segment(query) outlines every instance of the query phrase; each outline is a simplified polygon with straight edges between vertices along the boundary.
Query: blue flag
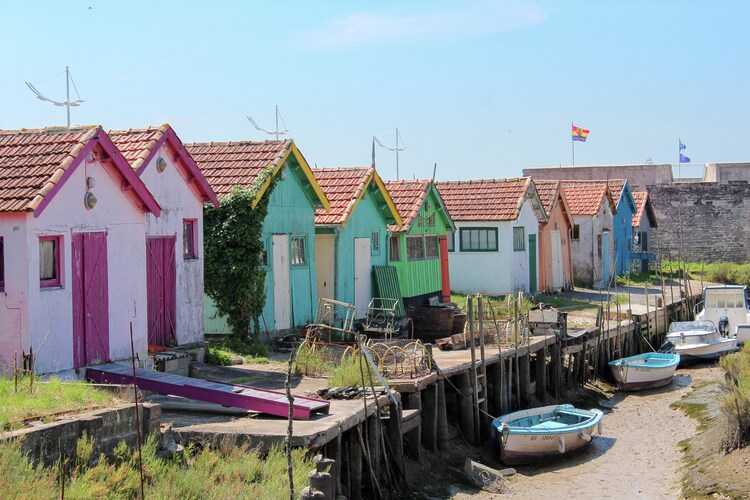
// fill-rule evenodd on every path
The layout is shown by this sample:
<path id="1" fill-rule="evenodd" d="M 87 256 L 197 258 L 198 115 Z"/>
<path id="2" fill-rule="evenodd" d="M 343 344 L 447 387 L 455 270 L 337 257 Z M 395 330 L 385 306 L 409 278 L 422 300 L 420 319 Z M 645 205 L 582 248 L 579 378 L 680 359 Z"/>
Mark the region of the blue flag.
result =
<path id="1" fill-rule="evenodd" d="M 679 159 L 679 163 L 690 163 L 690 158 L 680 153 Z"/>
<path id="2" fill-rule="evenodd" d="M 686 147 L 681 141 L 681 139 L 678 139 L 679 143 L 679 151 L 681 152 L 685 150 L 686 148 Z"/>

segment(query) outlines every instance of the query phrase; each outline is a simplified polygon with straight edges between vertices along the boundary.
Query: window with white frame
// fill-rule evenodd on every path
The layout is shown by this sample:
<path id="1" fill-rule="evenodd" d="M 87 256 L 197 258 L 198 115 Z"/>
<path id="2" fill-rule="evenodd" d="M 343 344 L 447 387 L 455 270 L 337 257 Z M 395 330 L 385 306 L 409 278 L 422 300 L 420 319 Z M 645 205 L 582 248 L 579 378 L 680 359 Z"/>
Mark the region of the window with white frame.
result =
<path id="1" fill-rule="evenodd" d="M 61 256 L 62 236 L 41 236 L 39 239 L 39 261 L 40 287 L 58 287 L 62 285 L 61 274 Z"/>
<path id="2" fill-rule="evenodd" d="M 497 251 L 498 247 L 497 228 L 461 228 L 459 232 L 460 242 L 460 248 L 461 252 L 468 252 L 472 251 L 481 252 Z"/>
<path id="3" fill-rule="evenodd" d="M 197 258 L 196 243 L 196 233 L 197 219 L 183 219 L 183 255 L 184 259 L 192 259 Z"/>
<path id="4" fill-rule="evenodd" d="M 298 266 L 303 266 L 307 264 L 306 255 L 305 241 L 305 237 L 291 237 L 291 264 Z"/>
<path id="5" fill-rule="evenodd" d="M 524 251 L 526 247 L 525 246 L 525 227 L 513 227 L 513 251 Z"/>
<path id="6" fill-rule="evenodd" d="M 415 236 L 407 236 L 407 260 L 411 261 L 416 260 L 421 260 L 425 258 L 424 247 L 424 239 L 422 235 Z"/>

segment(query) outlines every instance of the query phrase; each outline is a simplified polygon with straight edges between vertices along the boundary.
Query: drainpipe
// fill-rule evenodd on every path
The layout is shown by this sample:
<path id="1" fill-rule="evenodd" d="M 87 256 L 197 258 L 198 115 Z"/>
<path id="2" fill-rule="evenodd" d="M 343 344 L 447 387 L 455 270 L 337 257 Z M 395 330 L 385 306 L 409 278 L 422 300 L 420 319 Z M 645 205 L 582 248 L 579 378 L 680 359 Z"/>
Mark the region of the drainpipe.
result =
<path id="1" fill-rule="evenodd" d="M 450 280 L 449 275 L 448 254 L 447 235 L 441 235 L 439 238 L 440 255 L 441 267 L 442 289 L 442 302 L 450 302 L 451 297 L 450 294 Z"/>

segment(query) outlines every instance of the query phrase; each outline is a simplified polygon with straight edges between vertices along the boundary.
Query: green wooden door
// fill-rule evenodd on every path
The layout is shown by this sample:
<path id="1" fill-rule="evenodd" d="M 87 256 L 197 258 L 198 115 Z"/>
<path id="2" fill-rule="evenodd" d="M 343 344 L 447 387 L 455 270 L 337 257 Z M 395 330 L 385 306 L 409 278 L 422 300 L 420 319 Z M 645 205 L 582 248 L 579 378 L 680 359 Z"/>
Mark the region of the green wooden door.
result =
<path id="1" fill-rule="evenodd" d="M 529 289 L 532 294 L 537 292 L 537 258 L 536 235 L 534 234 L 530 234 L 528 239 L 529 239 Z"/>

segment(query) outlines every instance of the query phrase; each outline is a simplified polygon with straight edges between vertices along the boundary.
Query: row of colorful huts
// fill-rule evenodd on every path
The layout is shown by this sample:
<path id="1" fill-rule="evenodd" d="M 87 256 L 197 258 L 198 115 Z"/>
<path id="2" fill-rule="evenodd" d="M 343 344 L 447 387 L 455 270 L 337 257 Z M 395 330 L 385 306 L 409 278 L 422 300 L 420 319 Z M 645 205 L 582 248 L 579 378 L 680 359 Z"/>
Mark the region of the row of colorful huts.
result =
<path id="1" fill-rule="evenodd" d="M 0 372 L 33 357 L 37 372 L 63 372 L 102 362 L 130 358 L 130 325 L 137 354 L 145 355 L 150 346 L 188 345 L 203 340 L 204 333 L 228 333 L 227 326 L 203 291 L 203 204 L 218 205 L 234 186 L 251 187 L 268 168 L 276 180 L 259 186 L 256 201 L 269 196 L 263 234 L 266 293 L 263 326 L 271 332 L 281 332 L 314 321 L 319 297 L 355 304 L 360 318 L 374 295 L 373 267 L 393 267 L 405 305 L 448 299 L 450 291 L 494 294 L 563 290 L 578 286 L 605 287 L 613 274 L 631 270 L 633 261 L 647 260 L 648 231 L 656 225 L 646 193 L 631 193 L 627 180 L 564 181 L 524 178 L 445 182 L 426 180 L 383 181 L 374 166 L 352 168 L 311 168 L 293 141 L 182 143 L 170 125 L 108 132 L 98 126 L 7 131 L 0 133 Z"/>

